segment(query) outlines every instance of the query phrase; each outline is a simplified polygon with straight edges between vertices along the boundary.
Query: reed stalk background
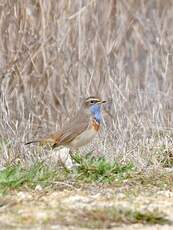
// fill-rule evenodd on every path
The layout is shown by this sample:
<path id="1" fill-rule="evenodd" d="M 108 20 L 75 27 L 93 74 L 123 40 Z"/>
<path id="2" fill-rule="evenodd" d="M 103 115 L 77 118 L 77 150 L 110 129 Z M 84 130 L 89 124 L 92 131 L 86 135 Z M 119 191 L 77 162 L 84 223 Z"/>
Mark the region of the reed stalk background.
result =
<path id="1" fill-rule="evenodd" d="M 24 147 L 23 142 L 45 135 L 60 128 L 71 115 L 74 109 L 79 108 L 80 103 L 83 98 L 90 95 L 99 95 L 105 99 L 112 99 L 112 103 L 104 108 L 104 125 L 99 136 L 87 149 L 94 149 L 95 154 L 104 155 L 111 159 L 115 158 L 121 161 L 131 160 L 140 168 L 144 168 L 149 165 L 160 166 L 165 155 L 172 154 L 173 94 L 173 55 L 172 51 L 173 37 L 173 2 L 169 0 L 56 0 L 0 0 L 0 106 L 1 165 L 19 158 L 26 159 L 33 159 L 32 148 Z"/>

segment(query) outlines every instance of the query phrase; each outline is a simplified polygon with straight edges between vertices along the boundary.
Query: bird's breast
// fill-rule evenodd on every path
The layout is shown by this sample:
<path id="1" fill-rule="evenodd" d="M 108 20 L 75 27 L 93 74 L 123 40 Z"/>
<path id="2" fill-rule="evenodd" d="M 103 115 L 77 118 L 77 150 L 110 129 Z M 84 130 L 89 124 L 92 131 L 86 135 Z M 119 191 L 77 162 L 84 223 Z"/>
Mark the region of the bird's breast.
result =
<path id="1" fill-rule="evenodd" d="M 90 125 L 89 125 L 88 129 L 87 129 L 75 138 L 70 144 L 72 147 L 77 148 L 87 144 L 94 138 L 98 131 L 100 126 L 100 124 L 93 120 L 92 120 Z"/>
<path id="2" fill-rule="evenodd" d="M 98 122 L 94 119 L 92 120 L 92 124 L 91 124 L 93 129 L 98 132 L 98 131 L 100 127 L 100 123 Z"/>

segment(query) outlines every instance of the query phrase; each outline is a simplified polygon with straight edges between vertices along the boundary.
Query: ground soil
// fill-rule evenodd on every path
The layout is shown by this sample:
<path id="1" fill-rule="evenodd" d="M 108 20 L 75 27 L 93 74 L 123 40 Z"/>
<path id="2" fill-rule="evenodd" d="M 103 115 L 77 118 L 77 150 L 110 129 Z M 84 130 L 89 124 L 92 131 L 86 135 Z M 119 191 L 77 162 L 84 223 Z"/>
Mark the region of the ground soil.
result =
<path id="1" fill-rule="evenodd" d="M 127 208 L 143 211 L 150 211 L 157 210 L 163 213 L 169 220 L 173 221 L 173 190 L 164 188 L 152 187 L 141 189 L 133 189 L 133 185 L 129 190 L 128 186 L 119 187 L 106 185 L 86 185 L 78 187 L 72 184 L 63 182 L 58 182 L 52 187 L 44 189 L 41 186 L 37 185 L 35 189 L 31 189 L 25 188 L 19 191 L 12 191 L 8 194 L 0 198 L 0 219 L 1 229 L 78 229 L 91 229 L 89 228 L 98 229 L 142 229 L 146 230 L 151 229 L 155 230 L 156 229 L 173 229 L 173 226 L 167 224 L 163 225 L 155 224 L 157 225 L 138 224 L 140 223 L 134 224 L 114 223 L 107 225 L 99 226 L 99 228 L 92 226 L 92 223 L 88 226 L 90 219 L 88 218 L 88 222 L 86 226 L 82 222 L 85 217 L 85 222 L 87 217 L 84 214 L 85 210 L 89 210 L 94 208 L 108 208 L 106 207 Z"/>

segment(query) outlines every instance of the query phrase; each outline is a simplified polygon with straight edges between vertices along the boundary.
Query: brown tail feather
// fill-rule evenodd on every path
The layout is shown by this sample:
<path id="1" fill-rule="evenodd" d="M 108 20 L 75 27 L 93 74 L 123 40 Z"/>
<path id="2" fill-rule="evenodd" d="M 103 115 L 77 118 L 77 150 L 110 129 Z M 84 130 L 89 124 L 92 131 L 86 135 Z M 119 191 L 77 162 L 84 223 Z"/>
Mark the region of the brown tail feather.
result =
<path id="1" fill-rule="evenodd" d="M 41 141 L 37 140 L 38 141 L 30 141 L 24 144 L 27 145 L 34 143 L 39 143 Z"/>
<path id="2" fill-rule="evenodd" d="M 34 143 L 40 143 L 42 145 L 48 145 L 46 144 L 54 145 L 56 141 L 55 139 L 54 141 L 54 139 L 50 137 L 51 138 L 46 138 L 39 140 L 30 141 L 24 144 L 27 145 Z"/>

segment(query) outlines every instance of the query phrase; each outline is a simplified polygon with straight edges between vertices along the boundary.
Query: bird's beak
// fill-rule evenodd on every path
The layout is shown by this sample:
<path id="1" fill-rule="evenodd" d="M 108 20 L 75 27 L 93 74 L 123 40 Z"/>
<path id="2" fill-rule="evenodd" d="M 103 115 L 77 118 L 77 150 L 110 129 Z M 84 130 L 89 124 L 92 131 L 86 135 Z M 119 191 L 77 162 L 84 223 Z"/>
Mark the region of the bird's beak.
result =
<path id="1" fill-rule="evenodd" d="M 108 102 L 104 100 L 102 101 L 97 102 L 98 104 L 102 104 Z"/>
<path id="2" fill-rule="evenodd" d="M 101 104 L 108 103 L 112 103 L 112 99 L 107 99 L 109 100 L 104 100 L 100 101 Z"/>

